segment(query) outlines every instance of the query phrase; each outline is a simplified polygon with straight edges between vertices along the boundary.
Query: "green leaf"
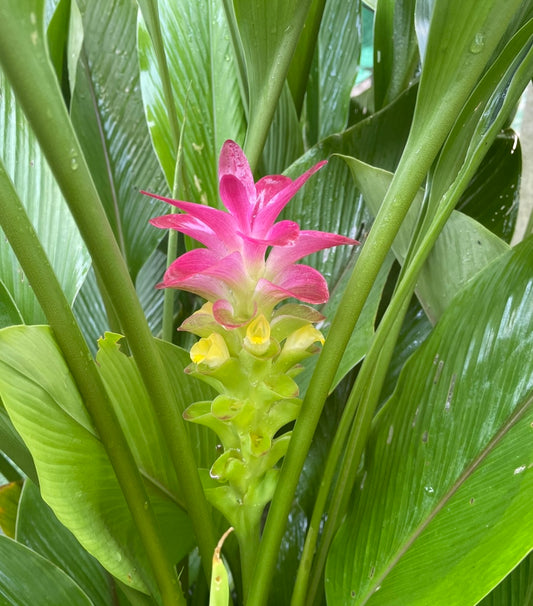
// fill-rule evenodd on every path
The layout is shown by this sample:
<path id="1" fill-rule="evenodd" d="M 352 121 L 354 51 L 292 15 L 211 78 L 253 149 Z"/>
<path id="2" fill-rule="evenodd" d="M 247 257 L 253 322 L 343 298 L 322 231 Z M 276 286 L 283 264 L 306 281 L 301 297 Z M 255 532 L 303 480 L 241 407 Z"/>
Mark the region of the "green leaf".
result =
<path id="1" fill-rule="evenodd" d="M 57 519 L 51 510 L 42 499 L 36 486 L 29 481 L 25 481 L 18 512 L 16 540 L 50 561 L 67 574 L 85 593 L 90 599 L 93 606 L 112 606 L 112 580 L 98 562 L 84 550 L 74 536 Z"/>
<path id="2" fill-rule="evenodd" d="M 14 184 L 65 293 L 71 303 L 82 284 L 89 267 L 89 256 L 59 189 L 22 111 L 16 101 L 6 78 L 0 73 L 0 159 Z M 2 282 L 16 308 L 26 323 L 44 322 L 44 315 L 18 262 L 5 238 L 0 238 L 0 274 Z"/>
<path id="3" fill-rule="evenodd" d="M 533 473 L 530 464 L 533 453 L 531 437 L 533 418 L 533 366 L 531 362 L 533 308 L 530 304 L 533 285 L 533 238 L 528 239 L 487 267 L 452 302 L 431 335 L 405 366 L 394 394 L 375 419 L 351 511 L 338 532 L 331 549 L 326 572 L 326 589 L 329 602 L 339 605 L 408 603 L 412 606 L 443 603 L 475 604 L 488 592 L 531 550 Z"/>
<path id="4" fill-rule="evenodd" d="M 416 297 L 413 297 L 405 317 L 387 372 L 380 396 L 382 404 L 390 397 L 396 386 L 400 372 L 408 359 L 425 340 L 432 330 L 432 326 L 419 302 Z"/>
<path id="5" fill-rule="evenodd" d="M 159 422 L 153 411 L 139 372 L 134 360 L 121 352 L 118 342 L 122 337 L 108 332 L 99 342 L 99 350 L 96 357 L 104 382 L 110 395 L 119 420 L 135 458 L 145 478 L 155 486 L 159 486 L 174 502 L 181 503 L 181 492 L 168 450 L 162 437 Z M 156 342 L 164 363 L 169 371 L 169 388 L 175 396 L 176 414 L 181 416 L 184 410 L 194 401 L 209 399 L 213 392 L 207 386 L 185 374 L 184 370 L 191 363 L 188 353 L 177 347 L 162 341 Z M 201 436 L 208 436 L 208 431 L 199 431 L 190 424 L 185 427 L 190 430 L 195 456 L 205 464 L 206 449 L 215 452 L 215 441 L 210 437 L 205 445 Z"/>
<path id="6" fill-rule="evenodd" d="M 453 211 L 420 273 L 417 284 L 417 293 L 428 316 L 433 322 L 438 319 L 453 297 L 470 279 L 490 261 L 508 250 L 508 245 L 480 224 L 459 212 Z M 391 173 L 365 164 L 353 158 L 344 158 L 350 167 L 358 186 L 364 193 L 366 201 L 373 213 L 376 214 L 393 178 Z M 421 191 L 413 203 L 402 225 L 393 245 L 393 250 L 400 264 L 404 261 L 422 204 L 423 192 Z"/>
<path id="7" fill-rule="evenodd" d="M 68 85 L 66 75 L 63 71 L 65 54 L 69 28 L 68 29 L 69 22 L 70 2 L 67 0 L 54 0 L 53 4 L 50 2 L 45 3 L 45 23 L 47 23 L 47 37 L 50 59 L 54 67 L 59 82 L 63 83 L 67 83 L 66 87 L 68 91 Z M 51 14 L 48 14 L 49 10 Z"/>
<path id="8" fill-rule="evenodd" d="M 76 71 L 71 106 L 71 118 L 100 197 L 133 279 L 161 238 L 163 233 L 149 225 L 149 218 L 165 212 L 166 204 L 139 193 L 144 190 L 166 195 L 168 191 L 151 145 L 145 118 L 139 84 L 139 71 L 136 44 L 137 3 L 100 0 L 95 1 L 77 0 L 81 14 L 84 36 Z"/>
<path id="9" fill-rule="evenodd" d="M 163 363 L 166 367 L 169 379 L 169 387 L 176 396 L 177 413 L 181 415 L 186 408 L 193 402 L 213 399 L 216 394 L 214 390 L 201 381 L 186 374 L 185 369 L 190 363 L 190 358 L 188 352 L 172 344 L 162 341 L 156 341 Z M 218 448 L 218 441 L 214 433 L 206 428 L 194 423 L 185 423 L 190 438 L 193 452 L 199 467 L 206 468 L 211 466 L 215 458 L 219 455 Z"/>
<path id="10" fill-rule="evenodd" d="M 141 269 L 137 277 L 136 284 L 136 290 L 144 310 L 152 334 L 159 336 L 162 328 L 162 318 L 164 291 L 156 288 L 156 283 L 161 280 L 167 267 L 167 259 L 165 254 L 159 249 L 155 249 Z"/>
<path id="11" fill-rule="evenodd" d="M 78 294 L 74 303 L 73 310 L 77 322 L 88 346 L 94 355 L 97 349 L 97 341 L 110 327 L 105 308 L 96 279 L 93 268 L 91 267 L 84 283 Z"/>
<path id="12" fill-rule="evenodd" d="M 311 3 L 308 14 L 289 68 L 287 80 L 298 116 L 301 115 L 304 99 L 319 33 L 322 18 L 326 2 L 325 0 L 317 0 Z"/>
<path id="13" fill-rule="evenodd" d="M 290 514 L 287 521 L 287 527 L 280 547 L 274 580 L 269 595 L 269 603 L 281 606 L 289 604 L 294 587 L 294 582 L 297 572 L 298 566 L 317 493 L 323 476 L 323 470 L 331 444 L 331 437 L 337 428 L 352 382 L 347 380 L 346 384 L 341 384 L 329 397 L 316 430 L 298 485 Z"/>
<path id="14" fill-rule="evenodd" d="M 359 1 L 347 2 L 336 0 L 326 3 L 317 42 L 317 46 L 307 91 L 306 117 L 308 125 L 307 141 L 315 143 L 334 133 L 342 131 L 347 126 L 351 91 L 355 83 L 360 49 L 361 7 Z"/>
<path id="15" fill-rule="evenodd" d="M 245 121 L 231 41 L 222 3 L 211 0 L 187 0 L 178 4 L 169 0 L 159 0 L 158 5 L 160 22 L 175 104 L 175 110 L 180 126 L 184 128 L 183 183 L 179 184 L 180 196 L 187 200 L 218 205 L 218 187 L 217 170 L 218 154 L 223 143 L 227 138 L 243 142 Z M 140 17 L 138 27 L 138 49 L 140 65 L 142 93 L 147 121 L 153 144 L 169 185 L 173 186 L 177 151 L 172 134 L 160 71 L 152 41 L 144 22 Z"/>
<path id="16" fill-rule="evenodd" d="M 50 562 L 26 547 L 4 536 L 0 536 L 0 560 L 2 564 L 2 575 L 0 575 L 0 606 L 27 606 L 32 603 L 40 606 L 92 606 L 91 602 L 79 587 L 65 573 Z"/>
<path id="17" fill-rule="evenodd" d="M 530 553 L 512 572 L 479 603 L 479 606 L 513 606 L 518 605 L 529 606 L 533 595 L 533 553 Z"/>
<path id="18" fill-rule="evenodd" d="M 58 518 L 76 537 L 87 551 L 93 555 L 113 574 L 127 585 L 142 590 L 146 590 L 145 580 L 150 578 L 150 572 L 131 516 L 106 453 L 95 432 L 61 354 L 47 327 L 11 327 L 0 331 L 0 343 L 3 353 L 0 377 L 0 387 L 4 403 L 16 428 L 28 445 L 34 458 L 43 497 Z M 119 394 L 113 393 L 120 400 L 112 402 L 123 409 L 116 411 L 120 419 L 129 408 L 131 415 L 124 430 L 137 455 L 148 459 L 136 461 L 148 479 L 147 486 L 155 512 L 165 530 L 164 536 L 172 557 L 178 562 L 193 545 L 192 532 L 186 515 L 171 497 L 171 491 L 153 481 L 153 461 L 157 461 L 162 449 L 157 442 L 143 443 L 153 425 L 147 417 L 152 413 L 147 410 L 144 418 L 139 419 L 138 411 L 146 397 L 145 392 L 138 395 L 131 390 L 138 385 L 126 361 L 117 363 L 114 368 L 127 376 L 118 375 L 114 378 L 118 386 L 132 379 L 132 386 Z M 108 362 L 104 355 L 102 373 L 105 381 Z M 165 468 L 157 471 L 166 480 L 169 474 Z M 45 367 L 41 361 L 48 360 Z"/>
<path id="19" fill-rule="evenodd" d="M 404 0 L 399 2 L 394 0 L 381 0 L 376 7 L 374 30 L 374 68 L 373 73 L 374 107 L 377 111 L 392 101 L 407 88 L 414 76 L 414 72 L 418 58 L 418 50 L 415 32 L 414 14 L 415 0 Z"/>
<path id="20" fill-rule="evenodd" d="M 390 255 L 380 272 L 351 336 L 341 361 L 337 369 L 335 378 L 330 389 L 330 393 L 334 390 L 346 374 L 356 366 L 364 357 L 372 341 L 378 309 L 381 302 L 382 292 L 394 258 Z M 350 260 L 327 304 L 322 307 L 321 312 L 325 317 L 331 319 L 334 315 L 356 259 L 356 253 Z M 313 357 L 303 362 L 304 370 L 296 379 L 301 393 L 305 394 L 317 361 L 317 357 Z M 326 319 L 325 324 L 319 328 L 327 338 L 329 323 Z"/>

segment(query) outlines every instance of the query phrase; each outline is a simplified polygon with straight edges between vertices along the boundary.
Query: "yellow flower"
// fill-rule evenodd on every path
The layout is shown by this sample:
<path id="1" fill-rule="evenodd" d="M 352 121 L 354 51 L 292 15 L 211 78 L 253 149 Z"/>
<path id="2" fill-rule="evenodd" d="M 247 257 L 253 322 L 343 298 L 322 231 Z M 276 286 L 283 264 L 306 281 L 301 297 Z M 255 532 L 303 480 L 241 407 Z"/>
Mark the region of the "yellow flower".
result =
<path id="1" fill-rule="evenodd" d="M 245 347 L 253 354 L 260 355 L 266 352 L 270 345 L 270 325 L 263 314 L 259 314 L 248 326 L 246 331 L 246 335 L 244 342 Z"/>
<path id="2" fill-rule="evenodd" d="M 314 343 L 317 341 L 324 345 L 325 338 L 320 331 L 310 324 L 308 324 L 293 332 L 286 340 L 283 350 L 286 353 L 293 351 L 304 351 Z"/>
<path id="3" fill-rule="evenodd" d="M 190 356 L 193 363 L 198 364 L 204 364 L 211 368 L 217 368 L 230 358 L 230 355 L 225 341 L 221 335 L 217 333 L 211 333 L 208 337 L 202 338 L 191 347 Z"/>

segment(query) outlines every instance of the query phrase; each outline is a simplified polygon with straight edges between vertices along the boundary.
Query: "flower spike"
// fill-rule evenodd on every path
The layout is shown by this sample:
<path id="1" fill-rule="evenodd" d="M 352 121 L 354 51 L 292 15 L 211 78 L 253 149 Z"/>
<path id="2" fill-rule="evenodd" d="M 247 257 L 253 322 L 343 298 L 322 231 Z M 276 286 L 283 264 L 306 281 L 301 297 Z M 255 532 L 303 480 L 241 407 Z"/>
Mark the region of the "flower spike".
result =
<path id="1" fill-rule="evenodd" d="M 219 158 L 219 192 L 226 211 L 203 205 L 149 195 L 171 204 L 183 212 L 151 219 L 155 227 L 175 230 L 191 237 L 204 246 L 185 253 L 169 266 L 159 287 L 180 289 L 197 294 L 208 301 L 179 327 L 200 337 L 190 350 L 191 363 L 185 371 L 213 386 L 220 394 L 211 402 L 195 402 L 183 414 L 187 420 L 207 426 L 217 433 L 224 451 L 203 474 L 206 496 L 232 524 L 240 543 L 258 539 L 262 511 L 272 497 L 277 481 L 279 460 L 284 456 L 290 439 L 290 431 L 279 435 L 282 428 L 296 419 L 301 403 L 294 378 L 301 369 L 301 362 L 318 351 L 325 338 L 315 325 L 324 319 L 319 312 L 299 302 L 279 304 L 289 298 L 305 303 L 322 304 L 328 300 L 329 294 L 325 278 L 315 268 L 297 263 L 306 256 L 327 248 L 359 243 L 345 236 L 313 230 L 304 230 L 294 221 L 277 219 L 290 200 L 311 176 L 326 165 L 325 161 L 316 164 L 295 180 L 281 175 L 264 176 L 256 184 L 242 149 L 234 141 L 225 141 Z"/>

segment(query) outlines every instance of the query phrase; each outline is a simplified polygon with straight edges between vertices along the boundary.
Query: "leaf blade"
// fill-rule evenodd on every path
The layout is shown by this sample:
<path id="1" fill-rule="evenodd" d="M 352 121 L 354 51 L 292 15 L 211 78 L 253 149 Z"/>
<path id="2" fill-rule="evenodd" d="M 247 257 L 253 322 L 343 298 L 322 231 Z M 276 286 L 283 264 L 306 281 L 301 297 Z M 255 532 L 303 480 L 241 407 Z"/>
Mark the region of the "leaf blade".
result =
<path id="1" fill-rule="evenodd" d="M 328 597 L 338 604 L 377 604 L 403 599 L 414 605 L 446 601 L 475 604 L 514 567 L 531 548 L 526 529 L 533 526 L 528 504 L 533 486 L 533 474 L 521 465 L 533 456 L 530 437 L 533 408 L 533 371 L 528 354 L 533 314 L 528 303 L 533 286 L 531 256 L 532 238 L 487 267 L 454 301 L 422 348 L 411 358 L 401 376 L 396 392 L 375 420 L 354 509 L 336 537 L 328 563 Z M 476 570 L 477 583 L 469 583 L 471 571 Z M 490 307 L 474 304 L 491 298 Z M 364 545 L 372 547 L 364 556 L 360 551 Z M 349 552 L 352 564 L 342 564 Z M 507 549 L 497 549 L 505 539 Z M 482 403 L 487 408 L 484 415 L 479 408 Z M 356 599 L 345 597 L 354 591 Z M 353 562 L 359 562 L 356 572 Z"/>

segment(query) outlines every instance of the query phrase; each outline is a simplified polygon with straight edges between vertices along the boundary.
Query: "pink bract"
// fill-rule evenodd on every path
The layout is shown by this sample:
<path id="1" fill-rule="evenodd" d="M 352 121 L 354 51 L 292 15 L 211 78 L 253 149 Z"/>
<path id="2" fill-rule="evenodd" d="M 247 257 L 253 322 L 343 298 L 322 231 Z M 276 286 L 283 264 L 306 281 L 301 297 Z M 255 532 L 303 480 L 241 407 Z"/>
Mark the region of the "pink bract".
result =
<path id="1" fill-rule="evenodd" d="M 219 189 L 221 199 L 228 212 L 203 205 L 166 198 L 148 193 L 152 197 L 166 201 L 181 210 L 184 214 L 170 214 L 155 218 L 150 221 L 156 227 L 174 229 L 193 238 L 205 246 L 185 253 L 170 265 L 159 287 L 180 289 L 197 294 L 214 303 L 213 310 L 215 319 L 221 324 L 228 327 L 241 325 L 259 312 L 270 314 L 276 304 L 287 298 L 295 298 L 306 303 L 319 304 L 326 302 L 329 296 L 326 280 L 318 271 L 308 266 L 295 263 L 307 255 L 329 247 L 358 244 L 354 239 L 331 233 L 300 229 L 297 223 L 288 220 L 276 221 L 280 213 L 295 194 L 311 176 L 325 165 L 326 161 L 319 162 L 295 180 L 281 175 L 265 176 L 255 184 L 249 164 L 241 148 L 230 139 L 223 144 L 219 161 Z"/>

